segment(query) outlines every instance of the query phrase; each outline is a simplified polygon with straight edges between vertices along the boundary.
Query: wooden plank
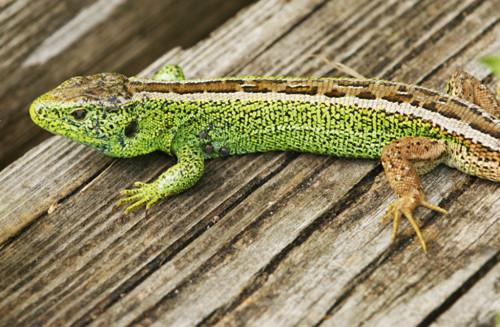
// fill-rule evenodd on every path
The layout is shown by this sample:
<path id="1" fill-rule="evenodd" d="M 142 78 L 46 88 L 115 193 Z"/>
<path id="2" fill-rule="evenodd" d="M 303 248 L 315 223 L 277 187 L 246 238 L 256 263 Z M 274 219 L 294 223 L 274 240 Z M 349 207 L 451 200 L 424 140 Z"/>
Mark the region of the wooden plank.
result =
<path id="1" fill-rule="evenodd" d="M 66 1 L 40 0 L 34 1 L 14 0 L 0 4 L 0 77 L 0 146 L 0 168 L 4 167 L 24 153 L 31 147 L 49 136 L 31 122 L 26 112 L 34 98 L 55 87 L 67 78 L 77 75 L 99 73 L 103 71 L 117 71 L 129 75 L 134 75 L 167 50 L 177 46 L 189 46 L 206 36 L 240 9 L 255 1 L 249 0 L 223 1 L 219 0 L 198 1 L 194 0 L 174 1 L 145 0 L 141 1 L 123 0 L 76 0 Z"/>
<path id="2" fill-rule="evenodd" d="M 457 320 L 463 326 L 479 326 L 485 322 L 491 326 L 495 326 L 495 319 L 498 315 L 500 311 L 500 305 L 499 288 L 498 283 L 500 279 L 500 265 L 496 263 L 489 271 L 485 270 L 486 275 L 481 277 L 467 293 L 460 297 L 456 303 L 447 311 L 429 326 L 435 327 L 438 326 L 457 326 Z"/>
<path id="3" fill-rule="evenodd" d="M 310 224 L 325 211 L 332 198 L 344 193 L 348 184 L 331 177 L 333 172 L 349 175 L 358 181 L 374 164 L 366 161 L 353 167 L 344 165 L 345 160 L 336 160 L 330 165 L 331 159 L 309 155 L 299 157 L 288 165 L 278 174 L 244 200 L 238 207 L 230 211 L 211 229 L 210 233 L 205 233 L 183 249 L 179 254 L 163 266 L 148 279 L 150 289 L 160 290 L 151 293 L 144 288 L 136 289 L 123 298 L 123 305 L 111 307 L 106 320 L 98 319 L 91 325 L 107 324 L 111 322 L 121 325 L 129 324 L 139 314 L 146 311 L 148 316 L 162 324 L 171 326 L 194 325 L 222 305 L 228 298 L 237 297 L 258 270 L 263 269 L 270 260 L 295 239 L 306 226 Z M 311 197 L 320 188 L 325 194 Z M 186 310 L 187 306 L 198 310 Z"/>
<path id="4" fill-rule="evenodd" d="M 334 325 L 397 326 L 404 317 L 406 324 L 426 326 L 432 323 L 461 324 L 451 313 L 471 303 L 484 289 L 486 299 L 498 298 L 498 290 L 488 288 L 498 265 L 500 242 L 500 185 L 461 174 L 442 166 L 423 178 L 429 201 L 449 209 L 450 216 L 443 216 L 421 208 L 416 212 L 429 246 L 429 255 L 424 255 L 408 224 L 403 222 L 397 244 L 390 242 L 391 226 L 378 226 L 386 207 L 396 199 L 376 161 L 339 159 L 306 154 L 276 153 L 246 155 L 207 162 L 205 177 L 193 189 L 159 204 L 145 220 L 141 212 L 122 218 L 121 212 L 110 212 L 114 202 L 113 195 L 137 180 L 150 181 L 175 161 L 159 153 L 128 160 L 112 160 L 56 137 L 52 143 L 45 142 L 0 174 L 6 188 L 0 192 L 0 203 L 25 201 L 21 207 L 30 225 L 6 242 L 0 252 L 0 325 L 89 325 L 93 326 L 160 325 L 192 326 L 223 325 L 305 326 Z M 204 41 L 189 49 L 168 52 L 144 72 L 145 76 L 166 63 L 180 63 L 189 77 L 208 77 L 238 74 L 335 75 L 328 66 L 306 56 L 312 52 L 342 61 L 366 75 L 390 78 L 440 88 L 451 70 L 464 66 L 484 78 L 488 73 L 475 59 L 486 51 L 500 51 L 499 1 L 450 1 L 444 4 L 426 0 L 412 2 L 386 1 L 360 1 L 347 4 L 342 1 L 301 0 L 291 1 L 262 1 L 238 15 Z M 49 200 L 35 187 L 18 187 L 14 195 L 5 196 L 14 183 L 24 184 L 33 178 L 61 192 Z M 474 319 L 480 324 L 490 322 L 492 309 L 476 305 Z M 41 214 L 55 201 L 61 203 L 52 214 Z M 10 222 L 8 210 L 0 210 L 0 223 Z M 27 163 L 40 169 L 25 177 Z M 80 179 L 73 185 L 66 176 L 72 172 Z M 95 167 L 87 163 L 93 158 L 104 161 Z M 49 169 L 52 163 L 68 170 Z"/>
<path id="5" fill-rule="evenodd" d="M 498 219 L 491 219 L 488 236 L 483 238 L 484 230 L 472 227 L 469 220 L 460 220 L 451 222 L 432 217 L 445 226 L 439 235 L 435 232 L 431 234 L 434 251 L 427 257 L 419 253 L 419 249 L 408 244 L 412 236 L 410 231 L 405 231 L 397 243 L 405 248 L 394 252 L 389 250 L 390 229 L 381 231 L 377 223 L 381 213 L 378 208 L 392 196 L 387 192 L 380 193 L 380 185 L 375 185 L 349 208 L 338 215 L 334 211 L 323 216 L 320 226 L 307 232 L 294 248 L 281 254 L 285 257 L 276 264 L 265 268 L 266 272 L 257 281 L 258 289 L 230 310 L 216 325 L 230 325 L 234 322 L 245 321 L 251 326 L 266 325 L 317 325 L 336 326 L 340 325 L 353 326 L 363 324 L 374 326 L 399 326 L 401 317 L 405 317 L 405 325 L 414 326 L 419 323 L 413 320 L 420 318 L 442 303 L 450 291 L 455 290 L 450 284 L 455 283 L 459 286 L 477 269 L 474 265 L 492 258 L 487 254 L 498 249 Z M 474 242 L 481 242 L 482 250 L 476 254 L 482 258 L 471 258 L 467 251 Z M 431 187 L 442 188 L 441 181 L 435 176 L 428 176 Z M 451 257 L 459 260 L 452 266 L 438 264 Z M 497 201 L 500 191 L 489 198 L 491 217 L 495 216 L 490 203 Z M 457 241 L 447 244 L 440 244 L 449 235 Z M 432 233 L 431 227 L 426 226 L 426 234 Z M 345 240 L 362 239 L 354 244 Z M 467 237 L 460 238 L 466 229 Z M 406 287 L 414 284 L 410 291 Z M 391 312 L 399 309 L 404 312 Z M 481 206 L 477 211 L 484 210 Z"/>
<path id="6" fill-rule="evenodd" d="M 472 187 L 476 192 L 465 193 L 457 199 L 450 208 L 450 212 L 465 211 L 460 217 L 431 217 L 432 223 L 425 225 L 426 234 L 430 236 L 434 249 L 429 257 L 418 255 L 417 251 L 412 254 L 395 253 L 379 258 L 388 262 L 375 269 L 351 286 L 350 295 L 339 307 L 332 306 L 328 313 L 329 318 L 325 325 L 334 326 L 337 319 L 355 324 L 362 322 L 372 326 L 397 326 L 403 316 L 407 325 L 414 326 L 426 320 L 431 314 L 437 316 L 444 302 L 452 298 L 455 292 L 477 273 L 496 259 L 500 243 L 498 235 L 500 228 L 498 221 L 498 200 L 500 196 L 500 188 L 488 195 L 482 204 L 471 208 L 464 208 L 461 201 L 473 198 L 477 199 L 477 195 L 488 190 L 489 185 L 480 182 Z M 488 218 L 479 222 L 474 218 L 485 212 Z M 432 182 L 430 186 L 439 190 L 442 186 Z M 455 321 L 458 326 L 460 321 Z"/>
<path id="7" fill-rule="evenodd" d="M 93 179 L 101 171 L 112 162 L 112 158 L 98 154 L 82 145 L 76 145 L 71 141 L 53 137 L 34 149 L 5 169 L 0 174 L 0 227 L 0 244 L 19 233 L 22 229 L 29 225 L 42 216 L 53 206 Z"/>

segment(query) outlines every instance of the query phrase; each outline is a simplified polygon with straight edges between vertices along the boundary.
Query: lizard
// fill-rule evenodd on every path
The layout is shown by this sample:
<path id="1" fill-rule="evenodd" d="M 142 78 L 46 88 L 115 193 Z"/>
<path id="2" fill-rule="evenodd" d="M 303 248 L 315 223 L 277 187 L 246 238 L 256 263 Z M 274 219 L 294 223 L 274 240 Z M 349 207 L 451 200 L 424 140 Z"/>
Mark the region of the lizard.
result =
<path id="1" fill-rule="evenodd" d="M 143 206 L 148 210 L 160 200 L 182 192 L 195 184 L 203 175 L 205 160 L 230 155 L 270 151 L 297 151 L 344 157 L 380 159 L 390 185 L 398 197 L 381 219 L 382 223 L 393 219 L 392 241 L 396 239 L 401 218 L 406 218 L 414 230 L 425 253 L 428 247 L 412 212 L 420 205 L 444 214 L 448 211 L 427 202 L 420 177 L 442 163 L 468 174 L 496 182 L 500 181 L 500 108 L 494 94 L 477 79 L 465 72 L 458 72 L 451 77 L 445 93 L 414 85 L 375 79 L 280 77 L 233 77 L 187 80 L 178 65 L 168 65 L 159 71 L 152 79 L 133 77 L 112 73 L 73 77 L 35 100 L 29 110 L 33 121 L 44 129 L 87 145 L 105 154 L 116 157 L 134 157 L 158 150 L 177 157 L 177 162 L 151 183 L 135 182 L 133 188 L 123 190 L 114 208 L 128 203 L 125 215 Z"/>

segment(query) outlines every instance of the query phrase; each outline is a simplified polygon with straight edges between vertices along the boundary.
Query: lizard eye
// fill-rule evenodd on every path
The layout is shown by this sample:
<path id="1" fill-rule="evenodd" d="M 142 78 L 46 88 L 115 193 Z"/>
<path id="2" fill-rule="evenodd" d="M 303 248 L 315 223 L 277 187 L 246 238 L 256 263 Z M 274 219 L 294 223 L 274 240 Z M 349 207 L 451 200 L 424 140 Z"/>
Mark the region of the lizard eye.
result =
<path id="1" fill-rule="evenodd" d="M 133 137 L 137 131 L 137 122 L 136 120 L 132 120 L 125 128 L 124 133 L 126 137 Z"/>
<path id="2" fill-rule="evenodd" d="M 70 114 L 77 120 L 81 120 L 84 119 L 86 115 L 86 111 L 82 109 L 79 109 L 74 111 Z"/>

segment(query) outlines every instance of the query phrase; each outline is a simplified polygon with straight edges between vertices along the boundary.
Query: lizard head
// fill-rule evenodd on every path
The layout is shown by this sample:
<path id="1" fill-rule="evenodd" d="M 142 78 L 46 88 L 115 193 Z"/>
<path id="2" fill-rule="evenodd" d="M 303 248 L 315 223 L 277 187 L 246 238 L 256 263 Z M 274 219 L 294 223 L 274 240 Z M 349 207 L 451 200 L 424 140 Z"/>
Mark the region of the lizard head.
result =
<path id="1" fill-rule="evenodd" d="M 120 157 L 130 157 L 148 153 L 157 149 L 157 131 L 152 126 L 146 110 L 141 110 L 136 102 L 132 99 L 128 79 L 123 75 L 112 73 L 106 73 L 97 75 L 71 78 L 53 90 L 37 98 L 30 107 L 30 114 L 34 122 L 43 128 L 51 132 L 87 145 L 105 154 Z"/>

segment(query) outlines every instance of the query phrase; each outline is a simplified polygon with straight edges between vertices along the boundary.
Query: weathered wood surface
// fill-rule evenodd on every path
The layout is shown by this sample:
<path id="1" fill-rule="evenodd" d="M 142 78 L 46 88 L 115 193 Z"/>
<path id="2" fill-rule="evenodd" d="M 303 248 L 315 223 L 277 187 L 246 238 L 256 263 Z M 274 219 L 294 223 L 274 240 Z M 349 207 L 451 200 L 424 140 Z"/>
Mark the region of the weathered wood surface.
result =
<path id="1" fill-rule="evenodd" d="M 0 326 L 234 326 L 464 326 L 493 325 L 494 315 L 500 311 L 500 223 L 500 185 L 440 167 L 423 178 L 429 201 L 450 210 L 448 217 L 421 208 L 415 211 L 430 249 L 426 256 L 406 221 L 395 244 L 390 241 L 391 225 L 380 227 L 379 220 L 389 204 L 396 200 L 377 161 L 333 158 L 307 154 L 283 153 L 252 154 L 207 162 L 205 177 L 191 190 L 157 205 L 146 220 L 141 212 L 124 217 L 118 212 L 112 213 L 113 196 L 136 180 L 150 181 L 175 161 L 160 153 L 133 159 L 111 159 L 57 136 L 44 142 L 0 173 L 0 236 L 4 244 L 0 251 Z M 483 54 L 500 53 L 500 1 L 411 1 L 263 0 L 236 16 L 207 39 L 186 50 L 177 49 L 166 54 L 143 73 L 147 75 L 166 63 L 179 63 L 189 77 L 227 76 L 240 74 L 334 76 L 339 74 L 317 59 L 308 57 L 312 52 L 345 63 L 365 75 L 442 88 L 451 73 L 460 68 L 493 83 L 486 68 L 479 65 L 477 59 Z M 60 203 L 52 214 L 45 213 L 54 202 Z"/>
<path id="2" fill-rule="evenodd" d="M 48 0 L 27 1 L 23 0 L 0 1 L 0 169 L 6 166 L 49 135 L 33 125 L 27 114 L 28 106 L 34 98 L 56 86 L 69 77 L 106 71 L 116 71 L 129 75 L 134 75 L 173 46 L 191 46 L 229 18 L 241 8 L 255 0 L 203 0 L 164 1 L 158 0 L 72 0 L 68 1 Z"/>

